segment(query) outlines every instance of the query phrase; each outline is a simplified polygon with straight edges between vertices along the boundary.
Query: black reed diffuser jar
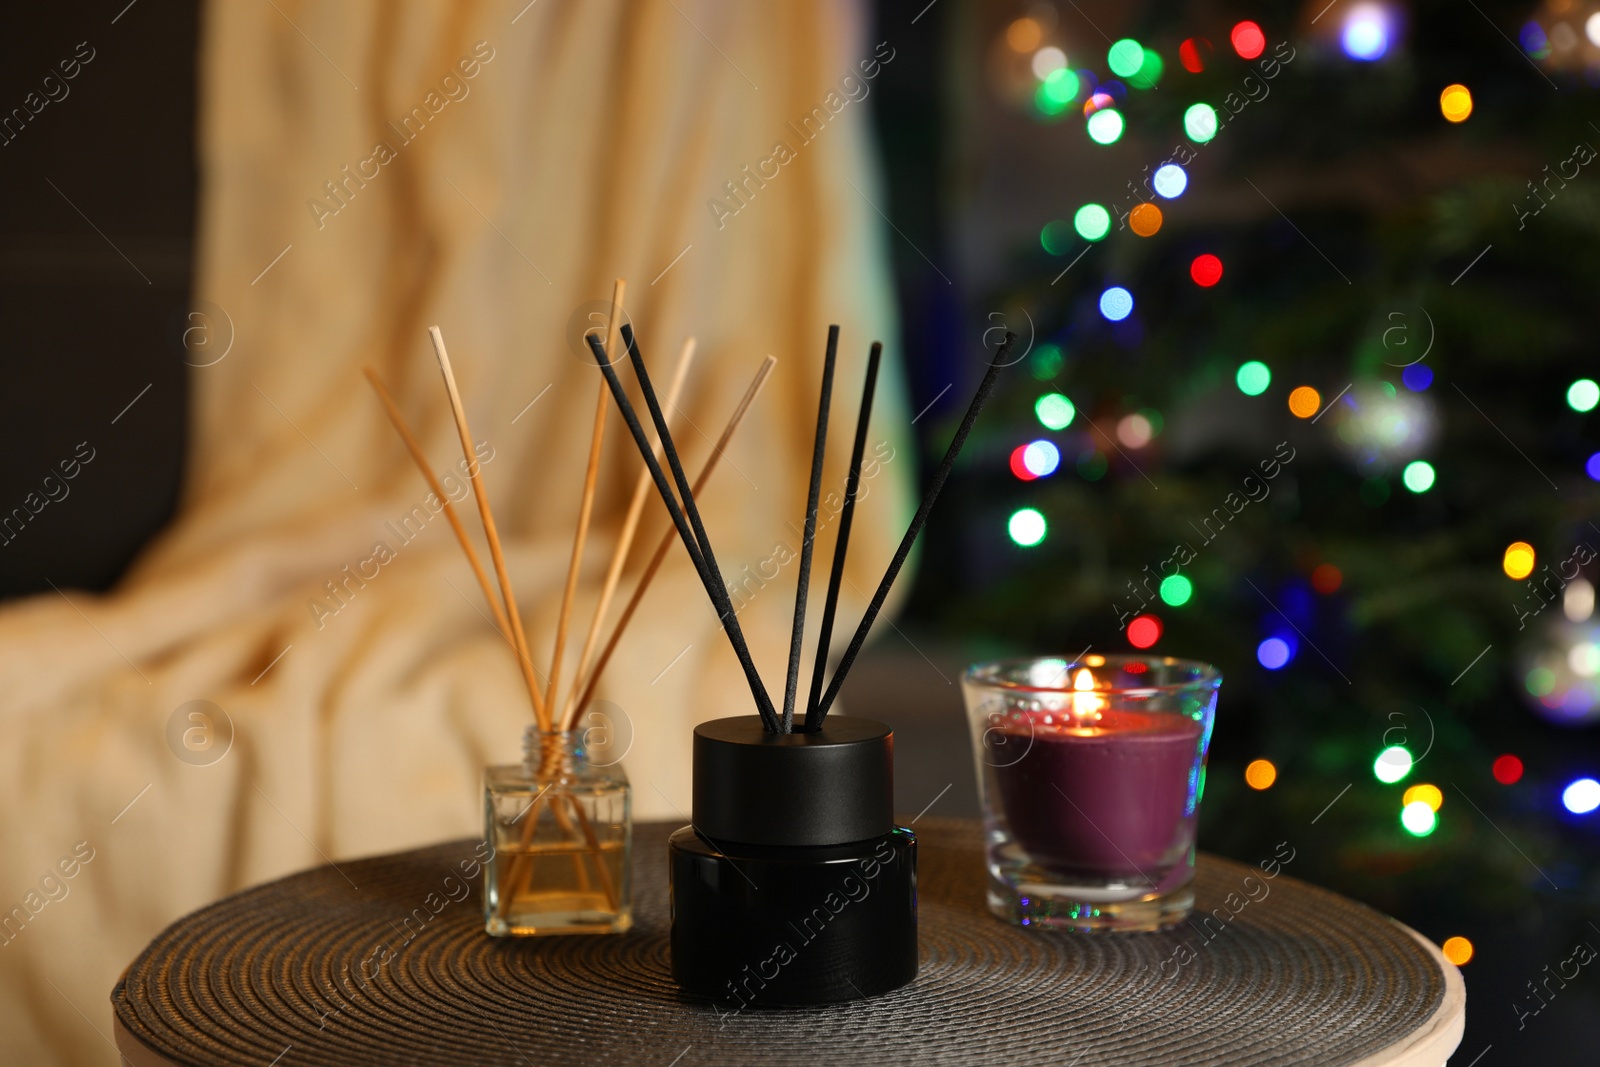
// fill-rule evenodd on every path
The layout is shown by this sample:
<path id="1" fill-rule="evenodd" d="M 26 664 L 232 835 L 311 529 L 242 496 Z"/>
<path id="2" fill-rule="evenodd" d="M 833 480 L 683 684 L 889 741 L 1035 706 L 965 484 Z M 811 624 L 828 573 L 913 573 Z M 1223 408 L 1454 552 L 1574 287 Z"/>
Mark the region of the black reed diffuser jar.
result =
<path id="1" fill-rule="evenodd" d="M 873 720 L 827 714 L 969 433 L 1015 338 L 1007 332 L 825 691 L 823 685 L 882 346 L 871 347 L 804 722 L 793 720 L 839 330 L 831 326 L 825 355 L 782 711 L 777 710 L 753 662 L 670 433 L 629 325 L 620 332 L 677 488 L 676 496 L 598 336 L 588 336 L 591 349 L 746 675 L 758 714 L 703 722 L 694 732 L 693 822 L 670 837 L 672 976 L 687 994 L 712 1000 L 723 1015 L 749 1007 L 836 1003 L 884 993 L 912 982 L 917 972 L 915 835 L 893 824 L 893 731 Z"/>
<path id="2" fill-rule="evenodd" d="M 695 728 L 693 825 L 679 830 L 669 839 L 672 906 L 672 974 L 684 992 L 717 1001 L 719 1010 L 832 1003 L 881 994 L 909 983 L 917 974 L 916 839 L 911 830 L 893 825 L 893 733 L 881 722 L 841 715 L 831 717 L 822 730 L 772 734 L 757 716 L 723 718 Z M 782 797 L 782 816 L 773 818 L 772 797 Z"/>

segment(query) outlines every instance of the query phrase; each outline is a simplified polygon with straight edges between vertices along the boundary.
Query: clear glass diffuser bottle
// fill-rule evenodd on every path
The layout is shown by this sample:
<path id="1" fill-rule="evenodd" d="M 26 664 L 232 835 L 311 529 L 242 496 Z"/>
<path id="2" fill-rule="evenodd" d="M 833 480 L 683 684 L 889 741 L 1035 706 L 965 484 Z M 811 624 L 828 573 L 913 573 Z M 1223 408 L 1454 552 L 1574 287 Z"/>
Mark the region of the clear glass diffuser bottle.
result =
<path id="1" fill-rule="evenodd" d="M 632 926 L 630 872 L 631 842 L 631 789 L 621 766 L 594 763 L 585 741 L 585 731 L 540 731 L 531 725 L 525 734 L 523 762 L 486 768 L 485 797 L 486 837 L 493 851 L 485 868 L 484 907 L 487 933 L 496 936 L 621 933 Z"/>

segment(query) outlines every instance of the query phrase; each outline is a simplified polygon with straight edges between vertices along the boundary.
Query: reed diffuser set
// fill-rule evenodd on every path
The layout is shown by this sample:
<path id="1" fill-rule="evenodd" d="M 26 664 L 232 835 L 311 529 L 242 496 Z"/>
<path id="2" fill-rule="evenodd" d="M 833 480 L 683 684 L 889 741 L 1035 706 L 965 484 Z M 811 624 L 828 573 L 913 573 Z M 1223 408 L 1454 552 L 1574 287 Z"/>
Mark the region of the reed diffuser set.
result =
<path id="1" fill-rule="evenodd" d="M 795 722 L 802 645 L 839 330 L 830 326 L 824 360 L 782 708 L 776 707 L 753 661 L 717 563 L 688 480 L 631 327 L 623 325 L 620 334 L 671 474 L 670 482 L 600 337 L 588 334 L 590 348 L 744 671 L 757 714 L 715 719 L 694 729 L 692 823 L 669 838 L 672 909 L 672 972 L 683 991 L 733 1007 L 831 1003 L 871 996 L 903 986 L 917 974 L 916 839 L 910 830 L 893 824 L 893 731 L 867 718 L 828 714 L 1015 341 L 1007 332 L 832 677 L 823 685 L 882 348 L 875 342 L 870 351 L 818 643 L 802 722 Z"/>
<path id="2" fill-rule="evenodd" d="M 632 547 L 649 493 L 649 468 L 639 474 L 564 701 L 560 689 L 563 658 L 596 489 L 608 405 L 606 384 L 600 386 L 570 562 L 560 607 L 553 652 L 542 686 L 532 659 L 450 359 L 437 326 L 428 329 L 443 378 L 498 586 L 492 585 L 476 549 L 416 439 L 378 375 L 369 367 L 364 371 L 406 447 L 437 498 L 488 603 L 495 625 L 515 654 L 536 721 L 525 732 L 522 762 L 487 768 L 485 787 L 486 837 L 493 851 L 485 873 L 484 911 L 487 932 L 496 936 L 623 932 L 631 927 L 631 791 L 621 767 L 594 763 L 579 723 L 594 697 L 596 685 L 670 548 L 673 530 L 665 531 L 603 646 L 598 641 Z M 777 361 L 769 356 L 760 366 L 692 486 L 701 492 Z M 695 354 L 693 338 L 686 341 L 668 394 L 667 406 L 675 407 Z M 605 349 L 615 350 L 625 288 L 620 278 L 614 288 Z"/>

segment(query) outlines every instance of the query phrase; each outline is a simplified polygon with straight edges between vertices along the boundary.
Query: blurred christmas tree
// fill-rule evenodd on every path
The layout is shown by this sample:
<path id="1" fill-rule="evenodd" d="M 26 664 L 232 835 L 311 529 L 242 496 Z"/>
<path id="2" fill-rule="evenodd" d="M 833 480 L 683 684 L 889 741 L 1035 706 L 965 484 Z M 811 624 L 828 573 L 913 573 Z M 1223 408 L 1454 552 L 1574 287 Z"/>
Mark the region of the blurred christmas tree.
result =
<path id="1" fill-rule="evenodd" d="M 1279 5 L 1223 22 L 1151 7 L 1131 37 L 1108 44 L 1083 25 L 1067 33 L 1048 6 L 1007 11 L 985 36 L 988 88 L 1033 114 L 1036 137 L 1071 140 L 1079 157 L 1139 145 L 1139 161 L 1093 195 L 1059 202 L 986 302 L 1032 346 L 998 393 L 925 553 L 911 616 L 998 653 L 1124 651 L 1130 646 L 1221 664 L 1226 676 L 1203 814 L 1206 848 L 1249 858 L 1285 838 L 1300 850 L 1295 873 L 1408 917 L 1438 939 L 1492 907 L 1538 906 L 1572 921 L 1600 896 L 1600 759 L 1592 727 L 1600 716 L 1600 631 L 1592 617 L 1600 530 L 1600 437 L 1594 319 L 1600 276 L 1600 128 L 1588 121 L 1600 79 L 1600 14 L 1568 0 L 1560 16 L 1500 4 L 1469 7 L 1318 0 L 1304 11 Z"/>

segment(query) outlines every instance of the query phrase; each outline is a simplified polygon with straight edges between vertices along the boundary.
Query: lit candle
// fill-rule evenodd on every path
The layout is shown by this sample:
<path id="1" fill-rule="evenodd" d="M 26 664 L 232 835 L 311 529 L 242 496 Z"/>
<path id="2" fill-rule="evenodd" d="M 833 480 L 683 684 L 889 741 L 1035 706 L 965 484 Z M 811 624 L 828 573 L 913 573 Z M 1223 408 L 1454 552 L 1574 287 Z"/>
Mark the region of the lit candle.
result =
<path id="1" fill-rule="evenodd" d="M 1003 728 L 1024 756 L 1006 765 L 995 765 L 994 774 L 1004 815 L 1012 833 L 1033 861 L 1063 874 L 1134 881 L 1159 881 L 1192 837 L 1184 823 L 1193 818 L 1196 807 L 1202 723 L 1184 715 L 1136 710 L 1137 701 L 1124 700 L 1116 689 L 1100 684 L 1087 666 L 1073 673 L 1071 690 L 1041 695 L 1036 709 L 1012 714 Z"/>

